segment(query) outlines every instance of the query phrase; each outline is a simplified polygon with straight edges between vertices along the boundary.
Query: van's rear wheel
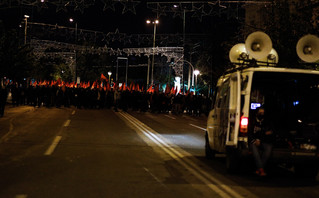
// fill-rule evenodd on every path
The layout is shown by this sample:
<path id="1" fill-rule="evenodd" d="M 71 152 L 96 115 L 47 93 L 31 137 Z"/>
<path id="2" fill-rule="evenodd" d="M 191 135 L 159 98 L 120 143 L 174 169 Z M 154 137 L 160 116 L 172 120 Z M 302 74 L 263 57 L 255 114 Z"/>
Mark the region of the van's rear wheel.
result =
<path id="1" fill-rule="evenodd" d="M 319 170 L 318 163 L 316 162 L 307 162 L 309 163 L 295 164 L 294 169 L 295 167 L 295 172 L 296 176 L 301 178 L 316 179 L 316 177 L 318 173 L 318 168 Z"/>
<path id="2" fill-rule="evenodd" d="M 237 173 L 239 172 L 240 164 L 239 156 L 237 150 L 233 148 L 227 148 L 226 151 L 226 168 L 228 173 Z"/>
<path id="3" fill-rule="evenodd" d="M 205 138 L 205 155 L 206 159 L 213 159 L 215 156 L 215 151 L 211 149 L 210 144 L 209 146 L 209 141 L 207 132 L 206 131 Z"/>

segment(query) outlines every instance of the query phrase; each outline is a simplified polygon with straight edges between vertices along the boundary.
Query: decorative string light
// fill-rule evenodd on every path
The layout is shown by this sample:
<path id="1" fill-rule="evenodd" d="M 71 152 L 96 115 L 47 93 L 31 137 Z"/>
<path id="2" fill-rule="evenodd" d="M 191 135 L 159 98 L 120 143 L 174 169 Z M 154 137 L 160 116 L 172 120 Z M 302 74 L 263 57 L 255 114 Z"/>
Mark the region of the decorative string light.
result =
<path id="1" fill-rule="evenodd" d="M 75 53 L 87 54 L 108 54 L 112 56 L 145 56 L 150 57 L 153 53 L 153 48 L 125 48 L 121 49 L 117 48 L 117 49 L 110 48 L 106 46 L 102 47 L 86 46 L 71 44 L 60 42 L 45 40 L 40 40 L 32 39 L 30 43 L 31 46 L 34 50 L 35 57 L 39 59 L 42 57 L 48 57 L 52 58 L 61 57 L 70 65 L 74 63 L 72 58 L 75 57 Z M 184 48 L 182 47 L 155 47 L 154 50 L 155 54 L 167 57 L 167 62 L 170 62 L 173 58 L 175 61 L 173 66 L 176 76 L 182 77 L 183 72 L 183 68 Z M 47 52 L 46 53 L 47 49 L 55 49 L 57 52 Z"/>
<path id="2" fill-rule="evenodd" d="M 206 16 L 213 16 L 225 14 L 227 17 L 238 18 L 238 14 L 233 14 L 238 12 L 239 6 L 236 7 L 237 11 L 234 13 L 234 9 L 227 9 L 231 6 L 225 6 L 233 4 L 242 6 L 249 4 L 270 4 L 273 2 L 269 0 L 259 1 L 255 0 L 249 1 L 225 1 L 217 0 L 215 1 L 196 1 L 195 3 L 192 1 L 178 1 L 164 2 L 158 1 L 146 2 L 148 8 L 157 14 L 158 18 L 163 15 L 165 16 L 171 13 L 174 18 L 179 17 L 183 19 L 184 13 L 192 13 L 192 17 L 202 21 L 202 18 Z M 103 4 L 103 11 L 111 10 L 116 13 L 116 9 L 115 5 L 120 4 L 122 5 L 122 9 L 121 14 L 125 14 L 129 12 L 136 15 L 136 8 L 142 1 L 128 0 L 54 0 L 50 1 L 46 0 L 0 0 L 0 9 L 16 7 L 23 6 L 28 6 L 37 7 L 38 10 L 47 9 L 52 5 L 56 7 L 56 12 L 60 12 L 62 11 L 67 12 L 72 9 L 79 12 L 84 13 L 86 8 L 96 4 L 98 2 Z"/>

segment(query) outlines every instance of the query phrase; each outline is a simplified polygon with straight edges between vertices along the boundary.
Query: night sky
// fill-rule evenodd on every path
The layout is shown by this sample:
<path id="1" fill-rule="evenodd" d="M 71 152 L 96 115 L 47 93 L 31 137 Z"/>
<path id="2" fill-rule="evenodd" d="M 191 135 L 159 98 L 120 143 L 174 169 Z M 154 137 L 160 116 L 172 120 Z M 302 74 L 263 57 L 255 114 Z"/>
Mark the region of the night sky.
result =
<path id="1" fill-rule="evenodd" d="M 34 22 L 71 27 L 74 25 L 69 22 L 69 18 L 74 18 L 78 25 L 78 29 L 84 29 L 96 31 L 100 31 L 105 33 L 110 32 L 114 32 L 117 28 L 121 33 L 136 34 L 149 34 L 153 33 L 153 29 L 145 23 L 146 19 L 155 19 L 157 14 L 147 7 L 146 1 L 142 1 L 135 6 L 136 14 L 129 11 L 122 13 L 124 6 L 120 3 L 115 3 L 115 11 L 108 9 L 104 11 L 103 10 L 104 5 L 100 1 L 96 1 L 95 4 L 84 9 L 83 13 L 73 7 L 67 7 L 67 12 L 61 10 L 57 11 L 55 5 L 49 5 L 48 9 L 44 9 L 38 10 L 37 7 L 25 6 L 20 6 L 16 8 L 0 8 L 0 18 L 4 23 L 7 28 L 17 28 L 21 23 L 25 14 L 30 16 L 29 22 Z M 212 31 L 216 31 L 216 24 L 221 24 L 225 27 L 220 27 L 221 32 L 224 28 L 227 30 L 229 21 L 221 17 L 204 16 L 201 21 L 197 18 L 192 17 L 192 13 L 186 13 L 186 33 L 206 33 Z M 183 20 L 178 16 L 174 18 L 172 13 L 169 13 L 165 16 L 160 16 L 160 24 L 157 29 L 157 33 L 162 34 L 174 34 L 183 32 Z"/>

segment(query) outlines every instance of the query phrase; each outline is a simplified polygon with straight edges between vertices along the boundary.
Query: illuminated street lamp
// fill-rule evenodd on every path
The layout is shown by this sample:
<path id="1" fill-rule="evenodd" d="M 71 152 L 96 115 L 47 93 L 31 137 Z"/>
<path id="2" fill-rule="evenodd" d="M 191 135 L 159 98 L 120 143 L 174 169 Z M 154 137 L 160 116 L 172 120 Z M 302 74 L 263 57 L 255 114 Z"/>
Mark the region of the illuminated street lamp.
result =
<path id="1" fill-rule="evenodd" d="M 110 78 L 112 74 L 112 72 L 110 70 L 108 73 L 109 79 L 110 84 L 111 83 Z"/>
<path id="2" fill-rule="evenodd" d="M 74 23 L 75 22 L 75 44 L 77 44 L 77 22 L 73 21 L 75 20 L 72 18 L 70 18 L 69 21 L 70 23 Z M 76 50 L 75 53 L 75 70 L 74 74 L 75 72 L 74 79 L 77 79 L 77 68 L 76 59 L 77 61 L 76 56 Z"/>
<path id="3" fill-rule="evenodd" d="M 197 77 L 200 73 L 200 72 L 197 68 L 195 71 L 194 69 L 195 81 L 195 93 L 196 95 L 197 83 Z"/>
<path id="4" fill-rule="evenodd" d="M 75 45 L 77 41 L 77 22 L 75 22 Z M 72 23 L 75 21 L 73 20 L 75 19 L 71 18 L 68 20 Z"/>
<path id="5" fill-rule="evenodd" d="M 153 48 L 152 63 L 152 67 L 151 82 L 152 86 L 154 83 L 154 60 L 155 50 L 155 46 L 156 30 L 156 25 L 160 24 L 159 23 L 159 20 L 157 19 L 153 21 L 149 20 L 146 20 L 146 23 L 149 24 L 153 24 L 154 26 L 153 42 Z M 149 83 L 149 69 L 148 67 L 147 82 L 147 87 Z"/>
<path id="6" fill-rule="evenodd" d="M 25 28 L 24 35 L 25 36 L 24 40 L 24 44 L 26 45 L 27 35 L 27 23 L 29 16 L 30 15 L 24 15 L 25 24 Z"/>

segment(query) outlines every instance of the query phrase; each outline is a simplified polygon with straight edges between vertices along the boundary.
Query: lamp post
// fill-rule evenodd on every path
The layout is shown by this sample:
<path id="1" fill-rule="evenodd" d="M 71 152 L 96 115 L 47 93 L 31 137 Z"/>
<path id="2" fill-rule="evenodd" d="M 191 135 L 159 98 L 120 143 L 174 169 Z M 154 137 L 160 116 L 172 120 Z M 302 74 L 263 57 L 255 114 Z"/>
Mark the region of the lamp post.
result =
<path id="1" fill-rule="evenodd" d="M 110 78 L 112 74 L 112 72 L 110 70 L 108 73 L 109 79 L 109 83 L 111 83 Z"/>
<path id="2" fill-rule="evenodd" d="M 194 69 L 195 81 L 195 93 L 196 95 L 197 83 L 197 77 L 200 73 L 200 71 L 196 69 L 195 71 Z"/>
<path id="3" fill-rule="evenodd" d="M 24 37 L 24 45 L 26 45 L 27 37 L 27 23 L 29 16 L 28 15 L 24 15 L 25 24 Z"/>
<path id="4" fill-rule="evenodd" d="M 77 42 L 77 22 L 75 22 L 75 45 Z M 68 20 L 72 23 L 75 21 L 73 20 L 75 19 L 71 18 Z"/>
<path id="5" fill-rule="evenodd" d="M 156 27 L 159 23 L 159 20 L 157 19 L 153 21 L 149 20 L 146 21 L 147 24 L 151 24 L 151 22 L 154 26 L 153 41 L 153 48 L 152 63 L 152 68 L 151 81 L 152 86 L 154 83 L 154 61 L 155 57 L 154 59 L 155 53 L 155 47 L 156 31 Z M 148 73 L 147 75 L 149 75 Z"/>
<path id="6" fill-rule="evenodd" d="M 192 86 L 194 86 L 194 67 L 191 62 L 190 62 L 186 60 L 182 60 L 185 62 L 189 64 L 189 68 L 188 83 L 188 89 Z M 191 81 L 190 77 L 191 78 L 192 75 L 192 81 Z"/>
<path id="7" fill-rule="evenodd" d="M 76 50 L 75 52 L 75 68 L 74 75 L 74 79 L 77 79 L 77 65 L 76 62 L 77 61 L 76 57 L 77 59 L 76 54 Z M 75 22 L 75 44 L 77 44 L 77 22 Z M 68 20 L 72 23 L 75 21 L 73 20 L 75 19 L 71 18 Z"/>
<path id="8" fill-rule="evenodd" d="M 125 82 L 127 86 L 127 82 L 128 70 L 128 58 L 126 57 L 117 57 L 117 61 L 116 74 L 116 83 L 118 80 L 118 72 L 119 62 L 118 64 L 119 60 L 126 60 L 126 71 Z"/>

